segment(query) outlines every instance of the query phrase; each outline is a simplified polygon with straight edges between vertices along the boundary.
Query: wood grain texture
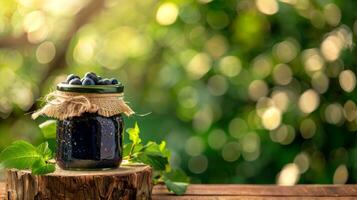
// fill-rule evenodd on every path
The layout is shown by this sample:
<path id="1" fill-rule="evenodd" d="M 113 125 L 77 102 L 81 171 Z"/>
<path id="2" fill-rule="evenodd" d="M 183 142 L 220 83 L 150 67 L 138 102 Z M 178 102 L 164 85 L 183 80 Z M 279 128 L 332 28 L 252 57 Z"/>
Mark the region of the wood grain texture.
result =
<path id="1" fill-rule="evenodd" d="M 290 199 L 329 199 L 357 199 L 357 185 L 303 185 L 287 186 L 265 185 L 190 185 L 185 195 L 183 196 L 175 196 L 168 192 L 164 185 L 158 185 L 154 187 L 153 194 L 153 199 L 191 199 L 198 199 L 202 200 L 209 199 Z"/>
<path id="2" fill-rule="evenodd" d="M 171 193 L 169 193 L 164 185 L 158 185 L 154 187 L 153 191 L 152 200 L 159 200 L 212 200 L 222 199 L 233 200 L 271 200 L 269 199 L 286 200 L 314 199 L 317 200 L 350 200 L 357 199 L 357 185 L 305 185 L 287 186 L 265 185 L 190 185 L 185 196 L 176 196 Z M 0 183 L 0 199 L 4 199 L 5 185 L 4 183 Z"/>
<path id="3" fill-rule="evenodd" d="M 6 186 L 4 182 L 0 182 L 0 200 L 4 200 L 5 198 L 5 186 Z"/>
<path id="4" fill-rule="evenodd" d="M 151 176 L 152 171 L 150 166 L 145 165 L 124 165 L 119 168 L 101 171 L 71 171 L 58 169 L 53 173 L 41 176 L 33 175 L 27 170 L 8 170 L 6 176 L 6 185 L 4 195 L 7 200 L 15 200 L 19 199 L 24 200 L 37 199 L 35 200 L 50 199 L 73 199 L 77 200 L 98 199 L 150 199 L 152 187 Z"/>
<path id="5" fill-rule="evenodd" d="M 191 196 L 187 195 L 183 196 L 156 196 L 154 195 L 152 199 L 155 200 L 356 200 L 356 198 L 354 197 L 286 197 L 266 196 Z"/>

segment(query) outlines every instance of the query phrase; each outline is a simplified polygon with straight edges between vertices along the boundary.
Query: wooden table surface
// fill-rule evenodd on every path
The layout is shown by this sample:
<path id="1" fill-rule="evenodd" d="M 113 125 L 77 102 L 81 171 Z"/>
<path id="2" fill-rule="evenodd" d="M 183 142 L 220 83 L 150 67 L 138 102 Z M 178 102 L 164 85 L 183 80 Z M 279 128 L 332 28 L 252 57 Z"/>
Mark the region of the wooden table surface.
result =
<path id="1" fill-rule="evenodd" d="M 153 200 L 167 200 L 175 199 L 180 200 L 197 199 L 201 200 L 214 199 L 245 199 L 249 200 L 268 199 L 288 200 L 297 199 L 319 199 L 323 200 L 344 199 L 357 199 L 357 185 L 305 185 L 287 186 L 265 185 L 224 185 L 217 184 L 213 185 L 190 185 L 185 195 L 183 196 L 176 196 L 168 192 L 164 185 L 158 185 L 153 188 Z M 5 184 L 0 182 L 0 199 L 5 199 Z"/>

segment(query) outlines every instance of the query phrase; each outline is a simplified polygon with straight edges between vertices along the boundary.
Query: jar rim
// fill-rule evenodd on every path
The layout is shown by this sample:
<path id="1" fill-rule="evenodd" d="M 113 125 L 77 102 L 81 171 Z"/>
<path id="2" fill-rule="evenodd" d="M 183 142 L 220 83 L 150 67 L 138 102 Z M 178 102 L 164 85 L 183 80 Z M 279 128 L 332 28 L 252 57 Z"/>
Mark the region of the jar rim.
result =
<path id="1" fill-rule="evenodd" d="M 121 83 L 113 85 L 72 85 L 64 83 L 60 83 L 58 84 L 57 85 L 57 90 L 65 92 L 69 92 L 86 93 L 122 93 L 124 90 L 124 85 Z"/>

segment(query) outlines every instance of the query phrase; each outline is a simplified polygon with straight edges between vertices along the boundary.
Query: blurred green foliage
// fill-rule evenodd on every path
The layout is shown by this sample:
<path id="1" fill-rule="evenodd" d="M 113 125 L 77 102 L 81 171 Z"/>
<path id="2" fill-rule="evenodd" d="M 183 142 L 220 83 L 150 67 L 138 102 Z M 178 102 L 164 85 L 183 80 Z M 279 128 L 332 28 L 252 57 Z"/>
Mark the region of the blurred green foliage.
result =
<path id="1" fill-rule="evenodd" d="M 89 0 L 1 0 L 0 8 L 0 150 L 16 139 L 24 139 L 37 143 L 43 140 L 37 125 L 44 120 L 32 121 L 29 114 L 41 105 L 36 101 L 53 89 L 57 83 L 65 79 L 66 74 L 73 73 L 81 75 L 88 71 L 93 71 L 104 77 L 118 77 L 125 85 L 125 98 L 139 114 L 153 112 L 145 117 L 135 116 L 125 120 L 130 128 L 135 120 L 140 122 L 144 140 L 166 140 L 171 151 L 174 168 L 182 168 L 189 175 L 193 183 L 276 183 L 288 185 L 298 183 L 355 183 L 357 179 L 357 148 L 356 144 L 357 114 L 355 89 L 357 56 L 354 44 L 357 34 L 357 2 L 350 0 L 184 0 L 159 1 Z"/>

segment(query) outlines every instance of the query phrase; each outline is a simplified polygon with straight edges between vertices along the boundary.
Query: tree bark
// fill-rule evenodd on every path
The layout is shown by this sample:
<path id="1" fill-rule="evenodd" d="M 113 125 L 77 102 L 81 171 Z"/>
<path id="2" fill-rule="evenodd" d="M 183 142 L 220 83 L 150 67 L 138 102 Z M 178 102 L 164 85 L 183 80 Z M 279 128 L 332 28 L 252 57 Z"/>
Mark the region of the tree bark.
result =
<path id="1" fill-rule="evenodd" d="M 151 167 L 144 165 L 124 165 L 119 168 L 115 169 L 100 171 L 73 171 L 63 170 L 58 168 L 54 173 L 43 175 L 32 175 L 29 170 L 7 170 L 6 189 L 7 196 L 5 195 L 8 200 L 22 200 L 63 199 L 88 200 L 93 199 L 117 199 L 151 199 L 152 184 L 151 177 L 152 172 Z"/>

